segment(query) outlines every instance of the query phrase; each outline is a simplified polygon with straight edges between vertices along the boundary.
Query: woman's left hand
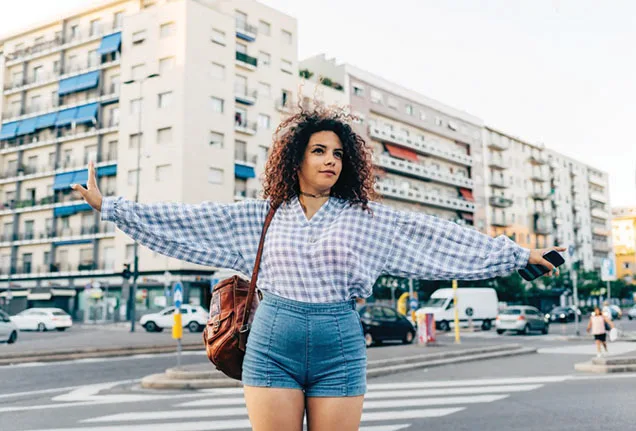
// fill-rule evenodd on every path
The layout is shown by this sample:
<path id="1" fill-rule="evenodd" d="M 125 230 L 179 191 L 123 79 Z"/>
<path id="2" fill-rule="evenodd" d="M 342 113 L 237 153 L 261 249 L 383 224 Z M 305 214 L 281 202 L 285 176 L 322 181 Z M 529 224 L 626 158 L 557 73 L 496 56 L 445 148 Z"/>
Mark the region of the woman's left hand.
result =
<path id="1" fill-rule="evenodd" d="M 550 251 L 555 250 L 559 252 L 563 252 L 568 249 L 564 247 L 551 247 L 553 248 L 535 249 L 530 250 L 530 256 L 528 262 L 530 264 L 536 264 L 544 266 L 550 269 L 548 275 L 558 275 L 560 270 L 542 256 Z"/>

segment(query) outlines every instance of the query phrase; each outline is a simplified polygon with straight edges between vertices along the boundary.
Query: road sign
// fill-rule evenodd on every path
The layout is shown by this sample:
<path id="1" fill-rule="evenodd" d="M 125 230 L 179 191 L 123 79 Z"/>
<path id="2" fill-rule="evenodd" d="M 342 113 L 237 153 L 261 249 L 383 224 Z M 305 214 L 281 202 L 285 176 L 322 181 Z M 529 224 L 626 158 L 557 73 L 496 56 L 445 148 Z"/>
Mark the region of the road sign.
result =
<path id="1" fill-rule="evenodd" d="M 615 262 L 613 258 L 605 258 L 602 263 L 601 272 L 601 277 L 602 281 L 614 281 L 617 279 L 616 274 L 616 266 Z"/>
<path id="2" fill-rule="evenodd" d="M 570 245 L 568 249 L 568 251 L 571 258 L 574 255 L 575 251 L 575 247 L 574 245 Z"/>
<path id="3" fill-rule="evenodd" d="M 173 296 L 174 304 L 177 309 L 177 313 L 179 313 L 183 300 L 183 287 L 181 282 L 176 282 L 173 287 Z"/>
<path id="4" fill-rule="evenodd" d="M 410 308 L 413 309 L 417 309 L 419 305 L 419 301 L 415 298 L 411 298 L 409 304 Z"/>

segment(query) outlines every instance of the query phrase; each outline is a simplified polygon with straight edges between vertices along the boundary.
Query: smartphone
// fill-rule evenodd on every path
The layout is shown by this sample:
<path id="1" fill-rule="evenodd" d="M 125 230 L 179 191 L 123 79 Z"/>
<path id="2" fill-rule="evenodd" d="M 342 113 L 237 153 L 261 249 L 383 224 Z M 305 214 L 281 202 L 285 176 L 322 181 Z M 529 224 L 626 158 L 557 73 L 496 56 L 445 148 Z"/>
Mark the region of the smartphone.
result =
<path id="1" fill-rule="evenodd" d="M 521 276 L 523 278 L 528 281 L 531 281 L 549 272 L 549 268 L 538 264 L 529 264 L 524 268 L 517 271 Z M 560 253 L 555 250 L 551 250 L 543 256 L 546 260 L 553 264 L 556 267 L 558 267 L 564 263 L 564 260 Z"/>

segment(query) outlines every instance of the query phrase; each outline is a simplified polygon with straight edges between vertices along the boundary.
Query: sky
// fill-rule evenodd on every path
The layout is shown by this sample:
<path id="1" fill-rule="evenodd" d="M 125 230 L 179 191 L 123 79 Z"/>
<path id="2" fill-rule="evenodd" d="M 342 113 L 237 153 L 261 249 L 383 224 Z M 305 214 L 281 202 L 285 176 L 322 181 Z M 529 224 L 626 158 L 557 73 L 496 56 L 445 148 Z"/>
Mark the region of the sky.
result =
<path id="1" fill-rule="evenodd" d="M 610 200 L 612 206 L 636 206 L 636 135 L 632 130 L 636 117 L 636 56 L 632 53 L 636 39 L 636 2 L 629 0 L 602 2 L 594 0 L 394 0 L 387 2 L 364 0 L 260 0 L 266 4 L 296 18 L 299 31 L 299 59 L 322 53 L 371 72 L 419 93 L 483 119 L 486 124 L 527 141 L 538 143 L 607 172 L 610 176 Z M 4 35 L 50 17 L 58 17 L 66 11 L 91 2 L 87 0 L 22 0 L 18 2 L 3 1 L 0 7 L 0 34 Z"/>

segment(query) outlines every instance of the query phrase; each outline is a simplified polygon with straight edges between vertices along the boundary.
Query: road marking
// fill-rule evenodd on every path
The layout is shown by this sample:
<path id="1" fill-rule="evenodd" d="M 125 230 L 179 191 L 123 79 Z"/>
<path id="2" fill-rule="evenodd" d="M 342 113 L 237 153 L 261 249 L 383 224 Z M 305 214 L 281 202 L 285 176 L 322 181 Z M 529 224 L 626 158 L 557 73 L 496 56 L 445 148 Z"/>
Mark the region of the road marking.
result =
<path id="1" fill-rule="evenodd" d="M 439 387 L 481 386 L 492 385 L 524 384 L 535 383 L 552 383 L 565 381 L 568 377 L 566 374 L 559 376 L 531 377 L 506 378 L 484 379 L 456 380 L 432 381 L 423 382 L 401 383 L 390 383 L 368 384 L 368 390 L 383 389 L 399 389 L 416 388 Z"/>
<path id="2" fill-rule="evenodd" d="M 47 389 L 32 391 L 24 392 L 20 392 L 8 394 L 0 394 L 0 399 L 7 398 L 36 395 L 52 393 L 58 392 L 62 392 L 79 388 L 81 386 L 69 386 L 71 387 L 55 388 Z"/>
<path id="3" fill-rule="evenodd" d="M 123 361 L 139 359 L 148 359 L 165 357 L 176 356 L 176 353 L 171 352 L 169 353 L 143 354 L 123 356 L 101 357 L 54 361 L 48 362 L 30 362 L 2 365 L 0 365 L 0 370 L 4 368 L 40 367 L 45 366 L 71 365 L 85 363 L 93 363 L 119 361 Z M 199 356 L 204 357 L 206 351 L 191 351 L 190 350 L 181 352 L 183 356 Z M 46 355 L 46 352 L 41 353 Z"/>
<path id="4" fill-rule="evenodd" d="M 413 390 L 413 389 L 390 391 L 384 391 L 370 392 L 366 394 L 365 399 L 374 399 L 387 397 L 394 398 L 421 397 L 453 395 L 486 394 L 531 391 L 544 386 L 538 383 L 534 385 L 499 386 L 472 387 L 424 389 Z"/>
<path id="5" fill-rule="evenodd" d="M 590 339 L 590 343 L 585 345 L 580 345 L 561 347 L 539 348 L 537 353 L 544 354 L 560 354 L 583 355 L 587 355 L 591 356 L 596 355 L 597 352 L 596 347 Z M 610 356 L 618 355 L 634 351 L 636 351 L 636 343 L 628 342 L 618 342 L 609 343 Z"/>

